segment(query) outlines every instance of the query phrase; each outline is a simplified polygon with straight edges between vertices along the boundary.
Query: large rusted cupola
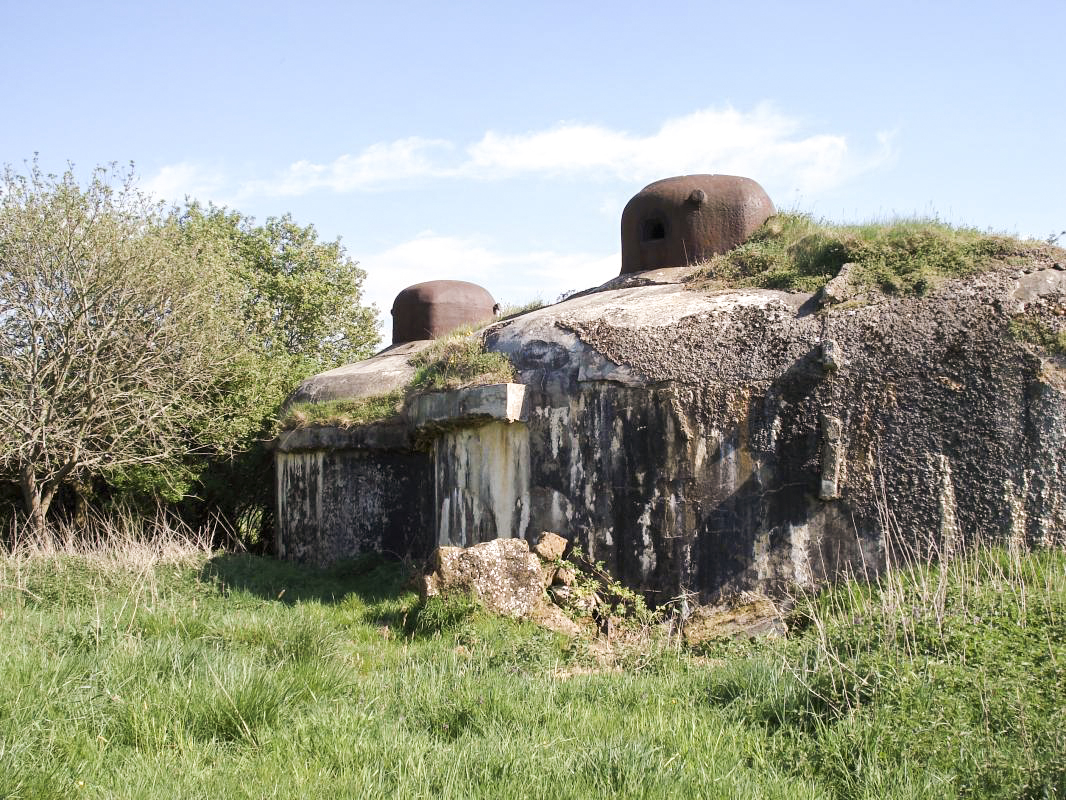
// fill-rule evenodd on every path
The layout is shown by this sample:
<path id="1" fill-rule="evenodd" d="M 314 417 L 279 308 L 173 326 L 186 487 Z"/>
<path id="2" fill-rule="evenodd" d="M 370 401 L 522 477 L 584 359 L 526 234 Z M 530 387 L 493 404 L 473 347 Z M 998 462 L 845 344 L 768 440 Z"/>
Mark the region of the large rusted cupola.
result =
<path id="1" fill-rule="evenodd" d="M 396 296 L 391 312 L 393 317 L 393 344 L 436 338 L 463 325 L 491 321 L 495 314 L 496 304 L 491 294 L 482 287 L 470 282 L 453 280 L 437 280 L 417 284 L 406 288 Z"/>
<path id="2" fill-rule="evenodd" d="M 668 178 L 648 185 L 632 198 L 623 210 L 621 221 L 622 261 L 621 275 L 664 267 L 679 267 L 697 263 L 736 247 L 776 212 L 771 200 L 759 184 L 745 177 L 701 174 Z"/>

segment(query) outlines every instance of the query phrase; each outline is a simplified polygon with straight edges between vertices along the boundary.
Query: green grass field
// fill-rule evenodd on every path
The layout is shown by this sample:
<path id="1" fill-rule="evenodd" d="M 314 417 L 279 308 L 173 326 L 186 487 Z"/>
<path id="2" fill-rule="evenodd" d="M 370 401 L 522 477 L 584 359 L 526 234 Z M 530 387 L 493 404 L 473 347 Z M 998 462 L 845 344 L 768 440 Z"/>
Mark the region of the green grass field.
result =
<path id="1" fill-rule="evenodd" d="M 896 574 L 875 587 L 853 583 L 798 603 L 789 640 L 711 643 L 692 653 L 663 638 L 605 668 L 585 642 L 572 642 L 533 626 L 484 616 L 461 600 L 420 608 L 401 565 L 371 558 L 323 572 L 249 555 L 211 554 L 202 547 L 130 547 L 17 552 L 0 556 L 0 798 L 221 797 L 543 798 L 626 797 L 731 798 L 1066 797 L 1066 557 L 1060 550 L 1017 556 L 997 549 L 958 559 L 943 571 L 929 566 Z"/>

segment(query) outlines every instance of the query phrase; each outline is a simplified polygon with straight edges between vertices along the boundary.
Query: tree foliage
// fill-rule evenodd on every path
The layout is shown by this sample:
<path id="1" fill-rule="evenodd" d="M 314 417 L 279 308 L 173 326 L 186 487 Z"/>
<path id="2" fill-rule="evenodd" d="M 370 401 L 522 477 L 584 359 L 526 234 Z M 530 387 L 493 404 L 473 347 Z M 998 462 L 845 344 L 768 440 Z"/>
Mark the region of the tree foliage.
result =
<path id="1" fill-rule="evenodd" d="M 289 215 L 268 219 L 260 226 L 251 218 L 231 210 L 191 202 L 173 213 L 189 244 L 212 258 L 224 262 L 237 287 L 238 299 L 234 312 L 245 331 L 245 346 L 239 381 L 231 384 L 219 399 L 235 412 L 232 438 L 239 443 L 233 457 L 197 461 L 195 475 L 188 475 L 197 492 L 196 513 L 220 515 L 236 529 L 254 536 L 256 526 L 269 527 L 269 516 L 263 513 L 270 503 L 272 480 L 272 455 L 264 445 L 275 433 L 277 410 L 300 381 L 311 374 L 368 357 L 379 342 L 375 308 L 361 304 L 361 294 L 365 273 L 346 253 L 339 241 L 321 242 L 313 225 L 299 226 Z"/>
<path id="2" fill-rule="evenodd" d="M 189 202 L 181 209 L 164 209 L 136 189 L 131 172 L 99 167 L 83 187 L 69 168 L 62 176 L 44 174 L 35 161 L 24 175 L 6 167 L 0 185 L 0 475 L 19 484 L 27 514 L 39 525 L 62 485 L 103 486 L 110 494 L 132 493 L 175 501 L 195 490 L 217 501 L 224 484 L 231 500 L 243 487 L 231 485 L 239 477 L 262 484 L 262 475 L 249 475 L 249 455 L 260 471 L 266 460 L 261 444 L 283 399 L 305 375 L 367 356 L 378 341 L 373 309 L 360 305 L 363 273 L 336 242 L 320 243 L 313 226 L 299 227 L 289 216 L 268 219 L 262 226 L 234 211 Z"/>
<path id="3" fill-rule="evenodd" d="M 239 313 L 255 339 L 252 348 L 273 361 L 289 359 L 305 370 L 346 363 L 367 356 L 378 342 L 374 308 L 360 305 L 364 271 L 347 256 L 339 241 L 320 243 L 314 226 L 301 227 L 288 216 L 268 218 L 262 226 L 235 211 L 191 202 L 176 217 L 191 243 L 222 256 L 228 263 L 242 290 Z"/>
<path id="4" fill-rule="evenodd" d="M 231 378 L 239 342 L 224 311 L 237 299 L 221 262 L 202 257 L 185 245 L 177 224 L 133 188 L 131 174 L 118 175 L 113 168 L 97 169 L 83 189 L 69 169 L 61 176 L 43 174 L 35 162 L 26 176 L 4 170 L 0 208 L 0 467 L 20 483 L 26 511 L 39 526 L 61 484 L 128 468 L 179 462 L 199 440 L 218 438 L 231 418 L 217 408 L 219 389 Z"/>

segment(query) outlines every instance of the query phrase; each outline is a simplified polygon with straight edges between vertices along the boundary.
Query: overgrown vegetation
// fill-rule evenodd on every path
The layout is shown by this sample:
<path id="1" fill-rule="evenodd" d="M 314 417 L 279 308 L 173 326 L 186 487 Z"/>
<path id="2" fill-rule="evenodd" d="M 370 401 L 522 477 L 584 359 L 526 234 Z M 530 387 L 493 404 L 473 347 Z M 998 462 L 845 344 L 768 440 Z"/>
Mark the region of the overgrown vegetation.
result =
<path id="1" fill-rule="evenodd" d="M 464 597 L 419 603 L 402 564 L 371 557 L 322 571 L 243 554 L 210 554 L 210 534 L 130 528 L 79 541 L 71 528 L 57 540 L 23 537 L 0 557 L 0 797 L 314 796 L 496 798 L 558 797 L 1027 798 L 1066 796 L 1066 552 L 986 549 L 956 554 L 943 565 L 914 563 L 871 584 L 850 582 L 798 602 L 789 640 L 720 641 L 693 652 L 666 638 L 639 659 L 604 665 L 584 640 L 572 641 L 530 625 L 486 616 Z"/>
<path id="2" fill-rule="evenodd" d="M 301 403 L 292 405 L 279 423 L 283 431 L 306 427 L 329 426 L 345 428 L 367 424 L 373 422 L 385 422 L 398 417 L 405 395 L 403 389 L 382 394 L 348 400 L 337 400 L 320 403 Z"/>
<path id="3" fill-rule="evenodd" d="M 851 279 L 860 287 L 875 288 L 888 294 L 919 295 L 926 293 L 942 279 L 970 275 L 1002 263 L 1038 256 L 1062 260 L 1066 252 L 1046 242 L 1026 241 L 969 228 L 952 226 L 935 219 L 907 218 L 855 225 L 838 225 L 814 219 L 809 213 L 782 213 L 771 218 L 742 245 L 705 263 L 691 278 L 693 287 L 726 287 L 745 286 L 815 292 L 836 276 L 846 262 L 856 265 Z"/>
<path id="4" fill-rule="evenodd" d="M 1046 322 L 1035 316 L 1020 315 L 1013 318 L 1010 324 L 1011 334 L 1018 340 L 1035 346 L 1048 353 L 1061 356 L 1066 355 L 1066 331 L 1057 331 Z"/>
<path id="5" fill-rule="evenodd" d="M 436 340 L 411 359 L 416 371 L 408 386 L 408 393 L 453 389 L 476 385 L 511 382 L 515 379 L 515 370 L 506 355 L 487 350 L 483 336 L 477 335 L 468 325 Z"/>
<path id="6" fill-rule="evenodd" d="M 368 356 L 378 340 L 373 309 L 360 304 L 363 273 L 337 242 L 320 242 L 313 226 L 299 226 L 288 215 L 258 224 L 236 212 L 194 203 L 168 210 L 137 189 L 133 173 L 103 166 L 82 183 L 70 168 L 61 175 L 47 174 L 33 161 L 23 174 L 7 167 L 0 176 L 0 484 L 0 499 L 7 501 L 15 484 L 24 515 L 41 527 L 46 518 L 85 513 L 85 508 L 139 505 L 149 513 L 161 502 L 194 525 L 220 515 L 248 541 L 267 528 L 270 457 L 265 447 L 277 408 L 299 380 L 314 372 Z"/>

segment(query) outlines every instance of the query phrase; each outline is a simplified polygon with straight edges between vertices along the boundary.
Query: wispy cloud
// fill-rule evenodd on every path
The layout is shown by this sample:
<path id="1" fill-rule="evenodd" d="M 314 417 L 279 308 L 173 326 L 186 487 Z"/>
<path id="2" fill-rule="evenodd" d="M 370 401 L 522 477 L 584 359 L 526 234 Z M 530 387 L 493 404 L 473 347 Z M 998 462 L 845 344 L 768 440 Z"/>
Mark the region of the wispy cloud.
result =
<path id="1" fill-rule="evenodd" d="M 467 150 L 469 158 L 462 171 L 481 177 L 499 177 L 533 173 L 558 174 L 597 172 L 625 180 L 650 180 L 673 174 L 708 172 L 757 176 L 760 181 L 773 182 L 789 179 L 804 191 L 816 191 L 839 182 L 849 174 L 869 168 L 884 155 L 880 150 L 870 159 L 853 156 L 843 135 L 824 134 L 802 135 L 799 121 L 763 105 L 748 113 L 733 109 L 705 110 L 666 121 L 654 135 L 638 136 L 597 126 L 561 125 L 549 130 L 519 135 L 504 135 L 491 131 Z"/>
<path id="2" fill-rule="evenodd" d="M 564 123 L 543 130 L 514 134 L 489 130 L 478 140 L 464 146 L 444 140 L 413 137 L 373 144 L 357 153 L 342 155 L 327 163 L 299 160 L 271 177 L 231 182 L 234 198 L 299 195 L 323 189 L 339 192 L 367 191 L 386 188 L 415 179 L 463 178 L 489 181 L 524 176 L 594 177 L 632 181 L 651 180 L 674 174 L 706 172 L 750 175 L 763 183 L 814 194 L 883 164 L 892 154 L 891 135 L 878 134 L 876 146 L 858 153 L 841 133 L 804 133 L 802 122 L 765 103 L 748 112 L 730 108 L 702 110 L 665 121 L 655 133 L 640 135 L 595 125 Z M 198 170 L 188 163 L 165 167 L 150 183 L 161 189 L 196 194 L 185 184 L 223 180 L 216 171 Z"/>
<path id="3" fill-rule="evenodd" d="M 224 203 L 225 193 L 233 189 L 220 170 L 192 162 L 182 162 L 165 166 L 141 184 L 141 189 L 158 198 L 179 203 L 187 197 Z"/>
<path id="4" fill-rule="evenodd" d="M 480 238 L 445 236 L 426 231 L 415 238 L 378 253 L 360 257 L 360 264 L 368 273 L 364 288 L 365 300 L 376 304 L 387 327 L 391 325 L 389 311 L 397 293 L 408 286 L 431 279 L 454 279 L 475 282 L 489 290 L 499 302 L 522 303 L 538 297 L 545 302 L 553 302 L 562 292 L 595 286 L 617 275 L 620 265 L 620 254 L 557 253 L 552 251 L 508 252 L 496 250 Z M 426 264 L 433 264 L 432 274 L 427 274 Z"/>
<path id="5" fill-rule="evenodd" d="M 412 178 L 441 176 L 448 173 L 443 165 L 454 148 L 449 141 L 409 137 L 395 141 L 375 144 L 354 155 L 346 154 L 326 164 L 318 164 L 304 160 L 296 162 L 275 178 L 248 182 L 242 186 L 241 194 L 296 195 L 323 188 L 343 192 L 371 189 Z"/>

